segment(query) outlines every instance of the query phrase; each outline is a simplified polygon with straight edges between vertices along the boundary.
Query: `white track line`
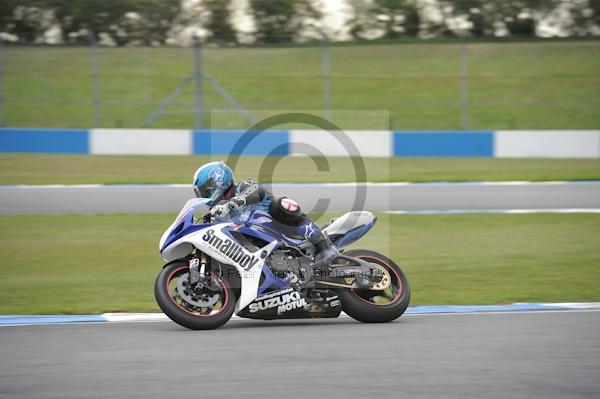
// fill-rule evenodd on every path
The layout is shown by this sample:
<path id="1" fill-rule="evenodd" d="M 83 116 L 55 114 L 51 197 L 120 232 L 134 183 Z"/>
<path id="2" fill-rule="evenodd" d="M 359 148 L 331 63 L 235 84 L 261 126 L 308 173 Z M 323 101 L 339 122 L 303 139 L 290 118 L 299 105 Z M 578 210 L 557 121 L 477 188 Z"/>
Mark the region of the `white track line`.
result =
<path id="1" fill-rule="evenodd" d="M 405 215 L 453 215 L 482 213 L 493 214 L 521 214 L 544 213 L 558 213 L 562 214 L 585 213 L 600 213 L 600 208 L 554 208 L 550 209 L 486 209 L 466 210 L 462 209 L 446 210 L 424 210 L 406 211 L 402 210 L 390 211 L 383 212 L 388 214 Z"/>
<path id="2" fill-rule="evenodd" d="M 429 315 L 452 314 L 483 314 L 516 313 L 557 312 L 569 312 L 600 311 L 600 302 L 589 302 L 587 303 L 516 303 L 509 305 L 489 305 L 471 306 L 473 305 L 420 306 L 408 308 L 406 315 Z M 119 323 L 142 322 L 159 322 L 170 321 L 164 313 L 106 313 L 99 315 L 65 315 L 65 319 L 92 317 L 97 319 L 88 321 L 84 320 L 79 321 L 67 320 L 61 323 L 59 315 L 49 316 L 40 315 L 34 316 L 20 315 L 0 315 L 0 326 L 31 325 L 64 324 L 81 324 L 114 322 Z M 234 315 L 231 320 L 255 320 L 242 318 Z M 2 322 L 2 318 L 12 319 L 12 323 Z M 23 323 L 15 322 L 14 319 L 22 319 Z M 349 317 L 344 312 L 339 317 Z M 51 317 L 54 321 L 43 321 Z M 40 322 L 35 322 L 35 318 L 40 318 Z M 98 317 L 105 320 L 97 320 Z"/>

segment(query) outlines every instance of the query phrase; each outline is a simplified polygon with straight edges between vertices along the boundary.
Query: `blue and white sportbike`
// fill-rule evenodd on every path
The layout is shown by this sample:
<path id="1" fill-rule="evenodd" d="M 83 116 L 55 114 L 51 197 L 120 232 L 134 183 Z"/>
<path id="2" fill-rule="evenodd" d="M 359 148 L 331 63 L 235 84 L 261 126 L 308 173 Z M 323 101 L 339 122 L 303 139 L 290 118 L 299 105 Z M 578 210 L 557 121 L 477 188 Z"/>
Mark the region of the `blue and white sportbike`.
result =
<path id="1" fill-rule="evenodd" d="M 155 282 L 155 297 L 162 311 L 175 322 L 190 329 L 214 329 L 226 323 L 234 312 L 240 317 L 266 320 L 298 318 L 330 318 L 339 316 L 342 310 L 353 318 L 362 322 L 389 322 L 401 316 L 409 305 L 410 293 L 408 282 L 401 269 L 389 258 L 370 250 L 351 250 L 344 252 L 343 248 L 359 239 L 372 228 L 376 220 L 372 213 L 363 211 L 350 212 L 330 222 L 322 230 L 340 252 L 326 267 L 313 268 L 314 246 L 307 240 L 314 226 L 310 223 L 295 227 L 278 223 L 267 212 L 251 211 L 240 214 L 224 224 L 213 220 L 206 199 L 194 198 L 187 202 L 173 223 L 164 233 L 159 244 L 161 254 L 166 263 Z"/>

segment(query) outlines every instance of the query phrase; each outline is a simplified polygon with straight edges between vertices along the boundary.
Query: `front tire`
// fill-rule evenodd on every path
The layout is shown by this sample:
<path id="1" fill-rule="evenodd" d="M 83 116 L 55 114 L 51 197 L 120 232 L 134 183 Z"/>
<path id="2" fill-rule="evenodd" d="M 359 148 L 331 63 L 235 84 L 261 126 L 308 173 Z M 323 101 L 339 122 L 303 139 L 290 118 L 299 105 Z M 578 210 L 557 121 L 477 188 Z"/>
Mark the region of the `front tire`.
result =
<path id="1" fill-rule="evenodd" d="M 390 287 L 382 292 L 371 290 L 347 289 L 341 289 L 337 290 L 342 302 L 342 309 L 351 317 L 359 321 L 367 323 L 381 323 L 393 321 L 402 315 L 406 310 L 410 301 L 410 289 L 408 281 L 400 267 L 390 259 L 374 251 L 366 250 L 346 250 L 345 255 L 358 258 L 362 260 L 382 267 L 386 269 L 390 275 L 391 279 Z"/>
<path id="2" fill-rule="evenodd" d="M 216 302 L 212 306 L 200 307 L 189 303 L 189 299 L 180 295 L 177 286 L 179 279 L 185 279 L 189 270 L 188 261 L 182 260 L 170 264 L 164 267 L 157 277 L 155 284 L 155 296 L 160 309 L 174 322 L 184 327 L 195 330 L 205 330 L 218 328 L 229 320 L 234 312 L 235 304 L 235 296 L 230 284 L 225 278 L 218 276 L 213 276 L 216 286 Z"/>

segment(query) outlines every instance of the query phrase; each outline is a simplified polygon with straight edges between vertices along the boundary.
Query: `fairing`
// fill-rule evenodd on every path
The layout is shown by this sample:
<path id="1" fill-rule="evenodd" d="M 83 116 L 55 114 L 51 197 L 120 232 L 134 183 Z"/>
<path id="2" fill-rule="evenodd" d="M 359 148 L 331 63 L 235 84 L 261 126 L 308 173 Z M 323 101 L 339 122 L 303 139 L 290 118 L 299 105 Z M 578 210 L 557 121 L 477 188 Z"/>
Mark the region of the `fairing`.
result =
<path id="1" fill-rule="evenodd" d="M 377 219 L 371 212 L 363 211 L 352 211 L 354 212 L 349 212 L 334 220 L 327 226 L 323 230 L 332 240 L 335 245 L 339 248 L 342 248 L 355 242 L 367 233 L 373 226 Z"/>
<path id="2" fill-rule="evenodd" d="M 296 247 L 304 242 L 299 231 L 295 233 L 292 228 L 286 235 L 280 231 L 281 224 L 275 222 L 268 213 L 260 211 L 250 211 L 233 218 L 232 222 L 198 224 L 194 223 L 194 213 L 198 211 L 205 214 L 210 211 L 208 199 L 189 199 L 175 220 L 162 236 L 159 246 L 163 259 L 168 262 L 186 257 L 196 248 L 221 263 L 234 266 L 241 276 L 241 294 L 235 309 L 237 313 L 243 310 L 259 296 L 263 296 L 274 290 L 286 290 L 290 285 L 284 280 L 274 275 L 265 263 L 273 251 L 281 246 Z M 350 212 L 337 219 L 324 230 L 331 237 L 335 237 L 335 243 L 340 246 L 347 245 L 363 236 L 372 226 L 376 219 L 370 212 Z M 246 247 L 235 238 L 233 231 L 258 239 L 257 246 Z M 258 286 L 263 275 L 263 283 Z"/>

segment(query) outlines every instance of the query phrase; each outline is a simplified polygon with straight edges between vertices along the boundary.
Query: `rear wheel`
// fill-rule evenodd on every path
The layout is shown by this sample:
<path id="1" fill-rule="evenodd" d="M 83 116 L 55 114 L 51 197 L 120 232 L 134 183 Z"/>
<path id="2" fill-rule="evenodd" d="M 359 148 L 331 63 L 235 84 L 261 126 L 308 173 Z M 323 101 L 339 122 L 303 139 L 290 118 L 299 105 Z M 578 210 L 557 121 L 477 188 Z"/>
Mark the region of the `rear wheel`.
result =
<path id="1" fill-rule="evenodd" d="M 211 275 L 210 284 L 198 285 L 193 286 L 189 284 L 189 266 L 187 261 L 182 260 L 165 266 L 157 277 L 155 284 L 155 297 L 160 308 L 171 320 L 184 327 L 195 330 L 216 329 L 228 321 L 234 312 L 235 302 L 234 293 L 229 283 L 225 278 L 215 275 Z"/>
<path id="2" fill-rule="evenodd" d="M 354 289 L 339 289 L 338 292 L 342 301 L 342 306 L 344 311 L 353 318 L 359 321 L 369 323 L 379 323 L 392 321 L 401 316 L 406 310 L 410 301 L 410 290 L 408 282 L 404 274 L 398 265 L 388 258 L 376 252 L 367 250 L 352 250 L 344 252 L 345 255 L 361 259 L 366 262 L 371 263 L 374 267 L 385 271 L 386 288 L 382 290 Z"/>

